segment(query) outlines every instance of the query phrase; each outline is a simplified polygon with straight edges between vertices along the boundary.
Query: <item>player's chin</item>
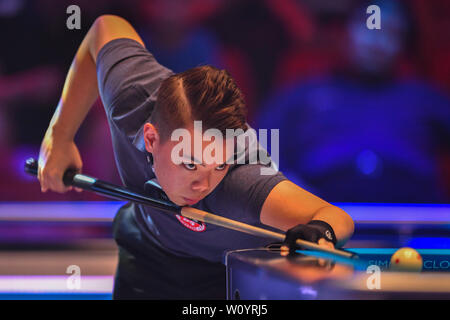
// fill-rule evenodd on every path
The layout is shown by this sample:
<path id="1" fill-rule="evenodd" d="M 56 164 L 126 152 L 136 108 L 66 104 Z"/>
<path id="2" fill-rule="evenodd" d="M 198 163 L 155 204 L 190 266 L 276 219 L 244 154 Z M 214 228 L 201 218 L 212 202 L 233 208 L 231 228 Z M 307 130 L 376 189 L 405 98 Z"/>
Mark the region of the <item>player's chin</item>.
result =
<path id="1" fill-rule="evenodd" d="M 166 193 L 167 196 L 169 200 L 173 203 L 178 206 L 185 206 L 186 204 L 184 200 L 183 201 L 183 197 L 176 195 Z"/>
<path id="2" fill-rule="evenodd" d="M 184 207 L 182 206 L 186 206 L 189 204 L 185 203 L 187 202 L 182 199 L 184 198 L 178 198 L 180 199 L 172 200 L 173 204 L 174 202 L 177 206 Z"/>
<path id="3" fill-rule="evenodd" d="M 184 204 L 184 205 L 188 205 L 190 206 L 194 205 L 199 202 L 202 198 L 196 198 L 194 199 L 190 198 L 182 197 Z"/>
<path id="4" fill-rule="evenodd" d="M 173 200 L 170 196 L 169 198 L 172 202 L 179 206 L 191 206 L 199 202 L 202 199 L 193 199 L 187 198 L 183 196 L 175 196 L 177 197 L 173 197 Z"/>

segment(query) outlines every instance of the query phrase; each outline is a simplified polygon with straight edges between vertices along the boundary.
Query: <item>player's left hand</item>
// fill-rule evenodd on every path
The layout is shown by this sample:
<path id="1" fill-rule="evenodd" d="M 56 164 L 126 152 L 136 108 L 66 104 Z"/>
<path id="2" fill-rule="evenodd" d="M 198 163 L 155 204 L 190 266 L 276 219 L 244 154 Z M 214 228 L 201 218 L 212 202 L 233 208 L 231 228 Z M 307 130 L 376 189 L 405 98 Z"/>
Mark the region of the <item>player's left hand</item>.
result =
<path id="1" fill-rule="evenodd" d="M 325 247 L 333 249 L 335 249 L 335 247 L 333 243 L 323 238 L 320 238 L 318 242 L 319 246 Z"/>
<path id="2" fill-rule="evenodd" d="M 290 253 L 295 253 L 295 250 L 299 249 L 296 244 L 296 240 L 300 239 L 312 242 L 317 243 L 321 246 L 332 248 L 334 248 L 336 242 L 336 238 L 333 230 L 330 225 L 323 221 L 316 220 L 312 220 L 307 224 L 300 224 L 290 229 L 286 233 L 286 237 L 283 243 L 283 246 L 287 247 Z"/>

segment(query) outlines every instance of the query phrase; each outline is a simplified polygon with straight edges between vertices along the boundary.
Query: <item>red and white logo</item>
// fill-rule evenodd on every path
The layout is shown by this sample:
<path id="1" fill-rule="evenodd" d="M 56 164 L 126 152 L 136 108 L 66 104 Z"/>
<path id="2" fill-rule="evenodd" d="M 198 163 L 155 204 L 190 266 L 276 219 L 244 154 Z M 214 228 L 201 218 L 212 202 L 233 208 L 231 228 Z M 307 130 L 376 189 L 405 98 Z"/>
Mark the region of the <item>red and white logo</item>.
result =
<path id="1" fill-rule="evenodd" d="M 206 226 L 203 222 L 189 219 L 180 215 L 176 215 L 177 218 L 182 225 L 191 230 L 197 232 L 201 232 L 205 231 L 206 227 Z"/>

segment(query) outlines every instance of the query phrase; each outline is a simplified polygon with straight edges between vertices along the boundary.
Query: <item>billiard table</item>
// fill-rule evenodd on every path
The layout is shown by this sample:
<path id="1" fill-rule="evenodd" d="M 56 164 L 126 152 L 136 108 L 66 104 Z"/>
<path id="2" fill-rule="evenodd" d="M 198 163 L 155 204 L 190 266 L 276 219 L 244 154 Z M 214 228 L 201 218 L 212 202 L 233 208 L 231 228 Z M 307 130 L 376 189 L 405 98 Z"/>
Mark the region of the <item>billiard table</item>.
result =
<path id="1" fill-rule="evenodd" d="M 286 257 L 281 255 L 279 248 L 252 248 L 226 252 L 225 261 L 227 272 L 227 298 L 233 300 L 274 300 L 281 299 L 285 300 L 336 299 L 450 299 L 450 249 L 418 249 L 424 263 L 422 272 L 393 272 L 388 270 L 390 257 L 397 249 L 377 248 L 354 248 L 346 249 L 357 254 L 359 259 L 332 259 L 322 256 L 320 252 L 300 251 L 295 255 Z"/>

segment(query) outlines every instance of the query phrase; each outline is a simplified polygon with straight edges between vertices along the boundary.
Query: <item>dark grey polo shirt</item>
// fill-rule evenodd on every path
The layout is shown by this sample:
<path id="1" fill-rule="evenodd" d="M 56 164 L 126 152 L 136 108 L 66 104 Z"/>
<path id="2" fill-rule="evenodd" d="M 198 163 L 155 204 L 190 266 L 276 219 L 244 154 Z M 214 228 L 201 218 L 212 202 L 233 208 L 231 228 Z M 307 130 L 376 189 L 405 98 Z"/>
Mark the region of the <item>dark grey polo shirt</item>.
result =
<path id="1" fill-rule="evenodd" d="M 100 50 L 97 60 L 97 69 L 99 92 L 105 108 L 111 132 L 116 163 L 121 178 L 124 185 L 136 191 L 145 192 L 144 187 L 145 182 L 155 178 L 147 159 L 142 138 L 142 127 L 149 118 L 154 107 L 161 81 L 172 75 L 172 71 L 159 64 L 151 53 L 134 40 L 122 38 L 111 41 Z M 221 262 L 224 251 L 232 249 L 253 247 L 265 245 L 271 241 L 209 224 L 197 223 L 141 205 L 131 205 L 117 216 L 114 221 L 115 237 L 119 244 L 133 246 L 144 246 L 150 242 L 178 256 L 199 257 L 214 262 Z M 256 164 L 232 165 L 225 177 L 213 192 L 193 207 L 246 223 L 267 228 L 260 223 L 259 219 L 262 206 L 270 191 L 280 182 L 286 179 L 283 174 L 279 172 L 273 175 L 260 175 L 261 165 Z"/>

